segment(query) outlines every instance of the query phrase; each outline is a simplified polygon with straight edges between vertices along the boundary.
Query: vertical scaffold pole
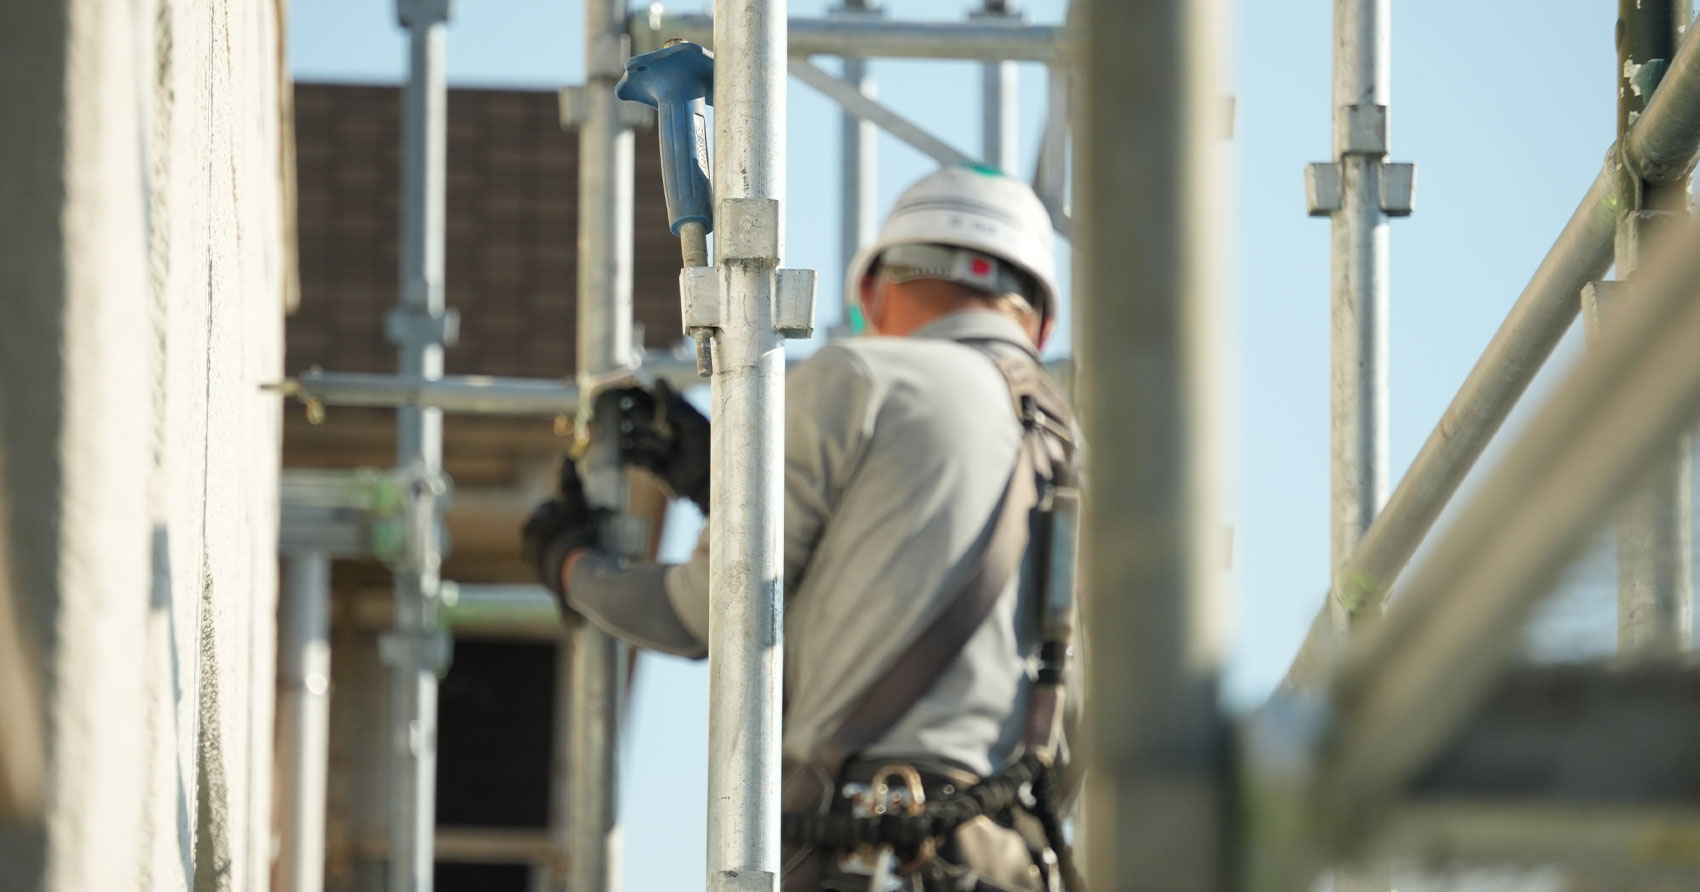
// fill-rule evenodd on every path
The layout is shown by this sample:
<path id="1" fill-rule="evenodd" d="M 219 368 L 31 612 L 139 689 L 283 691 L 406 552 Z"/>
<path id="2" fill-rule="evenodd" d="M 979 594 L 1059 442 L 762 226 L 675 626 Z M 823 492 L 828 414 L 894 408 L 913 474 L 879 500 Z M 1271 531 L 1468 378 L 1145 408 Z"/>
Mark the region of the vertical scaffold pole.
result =
<path id="1" fill-rule="evenodd" d="M 1338 569 L 1353 551 L 1386 499 L 1388 439 L 1387 352 L 1389 221 L 1381 201 L 1382 166 L 1387 154 L 1390 36 L 1390 0 L 1336 0 L 1334 6 L 1333 147 L 1341 188 L 1340 207 L 1332 214 L 1331 485 L 1331 569 Z"/>
<path id="2" fill-rule="evenodd" d="M 982 71 L 982 149 L 984 162 L 1012 176 L 1019 176 L 1019 118 L 1018 69 L 1015 63 L 1006 61 L 985 62 Z M 984 8 L 975 15 L 990 20 L 1018 21 L 1020 17 L 1016 0 L 985 0 Z"/>
<path id="3" fill-rule="evenodd" d="M 438 409 L 402 405 L 397 411 L 397 466 L 410 476 L 407 555 L 395 575 L 395 626 L 382 644 L 392 670 L 389 887 L 394 892 L 427 892 L 432 884 L 437 731 L 437 680 L 446 665 L 447 647 L 437 621 L 441 558 L 442 418 Z M 441 378 L 444 344 L 453 338 L 454 318 L 445 306 L 443 245 L 445 209 L 446 98 L 444 48 L 452 0 L 398 0 L 398 18 L 410 35 L 410 68 L 403 99 L 400 302 L 388 320 L 389 335 L 398 345 L 401 377 L 421 379 Z"/>
<path id="4" fill-rule="evenodd" d="M 287 781 L 278 792 L 281 808 L 277 881 L 278 892 L 323 892 L 326 839 L 325 811 L 328 772 L 330 648 L 330 562 L 323 553 L 287 554 L 284 559 L 284 591 L 279 653 L 278 760 Z"/>
<path id="5" fill-rule="evenodd" d="M 1389 219 L 1381 204 L 1382 171 L 1388 150 L 1391 33 L 1390 0 L 1334 0 L 1333 111 L 1333 153 L 1341 189 L 1340 206 L 1332 213 L 1331 332 L 1331 576 L 1348 560 L 1387 497 L 1388 387 Z M 1333 881 L 1337 892 L 1385 892 L 1391 883 L 1384 865 L 1365 865 L 1337 870 Z M 1333 599 L 1337 629 L 1348 624 L 1338 599 Z"/>
<path id="6" fill-rule="evenodd" d="M 1678 659 L 1691 647 L 1693 615 L 1692 502 L 1692 439 L 1684 435 L 1664 457 L 1650 465 L 1644 480 L 1617 511 L 1618 613 L 1618 647 L 1624 658 Z M 1620 141 L 1643 111 L 1672 60 L 1693 14 L 1689 0 L 1619 0 L 1617 130 Z M 1627 299 L 1634 299 L 1635 272 L 1643 264 L 1642 245 L 1656 242 L 1657 230 L 1688 219 L 1688 177 L 1664 184 L 1645 184 L 1627 166 L 1621 178 L 1615 261 L 1618 279 L 1631 282 Z"/>
<path id="7" fill-rule="evenodd" d="M 875 236 L 877 168 L 877 130 L 875 126 L 845 111 L 841 116 L 842 185 L 841 198 L 841 282 L 846 279 L 853 259 L 862 246 L 871 243 Z M 878 94 L 866 59 L 846 56 L 843 60 L 843 79 L 871 98 Z M 868 0 L 846 0 L 839 13 L 846 16 L 876 14 L 877 4 Z M 859 296 L 847 286 L 843 299 L 842 323 L 847 331 L 851 326 Z"/>
<path id="8" fill-rule="evenodd" d="M 1087 802 L 1087 884 L 1093 889 L 1217 892 L 1229 884 L 1225 738 L 1217 707 L 1220 631 L 1219 435 L 1221 369 L 1215 361 L 1226 331 L 1219 323 L 1214 251 L 1222 160 L 1216 62 L 1223 44 L 1213 0 L 1076 0 L 1080 4 L 1075 196 L 1075 336 L 1081 423 L 1094 457 L 1082 517 L 1081 577 L 1095 641 L 1114 646 L 1087 647 L 1090 702 L 1094 704 L 1093 783 Z"/>
<path id="9" fill-rule="evenodd" d="M 787 69 L 785 0 L 716 0 L 714 21 L 715 85 L 714 213 L 721 313 L 712 380 L 713 393 L 709 665 L 708 872 L 708 892 L 773 892 L 779 876 L 780 712 L 782 660 L 782 532 L 784 352 L 774 317 L 775 275 L 783 249 L 784 146 Z"/>
<path id="10" fill-rule="evenodd" d="M 581 96 L 579 196 L 578 365 L 580 393 L 591 394 L 597 377 L 630 365 L 632 322 L 633 136 L 621 113 L 614 86 L 625 71 L 626 0 L 586 0 L 587 79 Z M 569 876 L 564 887 L 575 892 L 617 892 L 620 837 L 618 822 L 618 737 L 627 662 L 625 645 L 588 623 L 578 623 L 569 634 L 556 682 L 566 685 L 566 724 L 567 790 L 555 797 L 555 827 L 565 818 L 570 842 Z M 619 511 L 625 507 L 625 479 L 616 442 L 610 436 L 593 439 L 579 467 L 590 503 Z M 615 551 L 626 550 L 604 529 L 604 545 Z M 594 400 L 581 401 L 580 421 L 588 420 Z"/>

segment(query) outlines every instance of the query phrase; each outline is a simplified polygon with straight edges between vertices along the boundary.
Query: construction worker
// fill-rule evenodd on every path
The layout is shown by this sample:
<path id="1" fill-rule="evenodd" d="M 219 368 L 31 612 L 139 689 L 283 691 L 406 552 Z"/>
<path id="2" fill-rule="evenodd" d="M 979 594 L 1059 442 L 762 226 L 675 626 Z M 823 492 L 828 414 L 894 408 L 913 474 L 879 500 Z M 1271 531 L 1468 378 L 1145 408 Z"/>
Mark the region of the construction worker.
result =
<path id="1" fill-rule="evenodd" d="M 872 336 L 831 342 L 787 374 L 784 508 L 786 889 L 1048 889 L 1061 884 L 1054 796 L 1056 767 L 1066 756 L 1059 697 L 1071 613 L 1038 577 L 1052 577 L 1032 539 L 1052 540 L 1049 508 L 1066 485 L 1073 450 L 1069 410 L 1043 375 L 1037 354 L 1052 332 L 1057 304 L 1051 221 L 1027 185 L 984 168 L 950 167 L 927 176 L 902 193 L 877 240 L 855 258 L 846 283 Z M 567 462 L 559 495 L 540 506 L 524 529 L 525 551 L 567 609 L 642 647 L 699 659 L 706 654 L 709 583 L 707 536 L 684 564 L 626 564 L 594 549 L 594 517 Z M 623 455 L 708 512 L 709 423 L 676 392 L 623 390 L 619 434 Z M 871 804 L 917 816 L 903 828 L 864 818 Z"/>

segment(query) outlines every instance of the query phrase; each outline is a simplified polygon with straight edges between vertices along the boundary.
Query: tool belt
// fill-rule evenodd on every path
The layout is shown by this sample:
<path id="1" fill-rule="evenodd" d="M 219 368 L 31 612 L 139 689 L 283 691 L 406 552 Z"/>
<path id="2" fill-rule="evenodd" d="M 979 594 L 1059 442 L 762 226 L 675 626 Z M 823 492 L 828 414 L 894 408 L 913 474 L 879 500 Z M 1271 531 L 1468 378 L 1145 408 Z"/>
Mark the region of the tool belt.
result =
<path id="1" fill-rule="evenodd" d="M 785 761 L 782 798 L 783 892 L 873 888 L 886 889 L 1083 890 L 1057 820 L 1055 760 L 1061 735 L 1063 672 L 1072 633 L 1072 509 L 1077 499 L 1072 469 L 1072 417 L 1065 402 L 1031 354 L 1000 342 L 964 340 L 998 366 L 1024 431 L 1014 468 L 990 524 L 988 544 L 945 599 L 945 607 L 867 689 L 806 761 Z M 1036 588 L 1041 666 L 1030 693 L 1021 757 L 988 779 L 964 778 L 919 762 L 858 760 L 863 752 L 888 732 L 956 659 L 1012 582 Z M 1011 839 L 1028 848 L 1029 859 L 1012 871 L 999 868 L 1015 860 L 986 850 L 1009 851 Z M 1015 826 L 1024 821 L 1040 829 L 1023 837 Z M 902 779 L 909 792 L 893 794 L 889 781 Z M 1001 836 L 1000 844 L 977 844 Z M 853 873 L 859 858 L 865 873 Z"/>
<path id="2" fill-rule="evenodd" d="M 1037 755 L 1028 755 L 987 779 L 935 760 L 861 760 L 846 767 L 838 795 L 824 813 L 783 815 L 781 840 L 794 851 L 811 851 L 815 876 L 808 877 L 806 888 L 847 892 L 881 887 L 926 890 L 978 890 L 982 892 L 1054 892 L 1065 884 L 1056 851 L 1067 851 L 1055 805 L 1056 794 L 1052 771 Z M 888 859 L 883 884 L 875 879 L 882 858 Z M 786 889 L 805 888 L 787 875 Z"/>

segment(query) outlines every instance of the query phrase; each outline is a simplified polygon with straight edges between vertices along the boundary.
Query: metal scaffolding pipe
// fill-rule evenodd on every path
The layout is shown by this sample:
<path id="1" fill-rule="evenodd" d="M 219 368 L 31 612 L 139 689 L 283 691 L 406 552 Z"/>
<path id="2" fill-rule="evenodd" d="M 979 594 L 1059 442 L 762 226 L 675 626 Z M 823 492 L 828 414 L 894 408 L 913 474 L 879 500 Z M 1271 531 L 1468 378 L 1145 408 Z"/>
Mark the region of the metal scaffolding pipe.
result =
<path id="1" fill-rule="evenodd" d="M 1033 180 L 1033 188 L 1044 203 L 1054 221 L 1066 221 L 1068 208 L 1067 195 L 1067 172 L 1069 129 L 1068 111 L 1069 89 L 1069 74 L 1066 68 L 1058 65 L 1047 69 L 1047 107 L 1043 134 Z M 1068 237 L 1069 233 L 1067 226 L 1058 226 L 1058 231 Z"/>
<path id="2" fill-rule="evenodd" d="M 982 67 L 982 152 L 984 162 L 1010 175 L 1017 175 L 1019 159 L 1019 102 L 1017 65 L 1012 61 L 987 61 Z M 994 22 L 1005 26 L 1020 25 L 1021 19 L 1016 0 L 985 0 L 983 9 L 971 17 L 974 22 Z"/>
<path id="3" fill-rule="evenodd" d="M 550 416 L 577 412 L 579 388 L 564 381 L 476 376 L 451 376 L 428 380 L 369 373 L 329 373 L 314 370 L 302 374 L 286 391 L 307 403 L 325 406 L 362 407 L 427 407 L 456 414 L 523 416 Z"/>
<path id="4" fill-rule="evenodd" d="M 1617 512 L 1618 648 L 1626 658 L 1680 659 L 1692 644 L 1693 599 L 1692 522 L 1692 444 L 1686 436 L 1652 463 Z M 1621 140 L 1645 109 L 1676 50 L 1681 30 L 1692 20 L 1692 8 L 1686 0 L 1619 0 L 1617 76 L 1618 82 L 1618 135 Z M 1659 228 L 1688 217 L 1688 177 L 1661 184 L 1644 184 L 1632 170 L 1624 170 L 1614 255 L 1617 278 L 1635 284 L 1644 241 L 1655 237 Z M 1615 316 L 1623 308 L 1611 307 L 1606 315 Z"/>
<path id="5" fill-rule="evenodd" d="M 1220 448 L 1214 413 L 1219 411 L 1220 296 L 1215 288 L 1220 126 L 1215 62 L 1219 36 L 1214 3 L 1204 0 L 1128 3 L 1117 0 L 1083 0 L 1079 5 L 1083 61 L 1076 147 L 1075 207 L 1080 216 L 1075 282 L 1077 379 L 1083 437 L 1097 457 L 1085 477 L 1092 491 L 1083 503 L 1081 583 L 1097 645 L 1088 644 L 1089 699 L 1096 715 L 1085 825 L 1090 886 L 1120 890 L 1224 890 L 1229 881 L 1224 738 L 1216 706 L 1220 641 L 1217 613 L 1221 603 L 1217 518 Z"/>
<path id="6" fill-rule="evenodd" d="M 841 226 L 840 230 L 841 282 L 846 282 L 852 260 L 863 245 L 871 244 L 875 236 L 877 168 L 877 132 L 873 124 L 845 110 L 841 117 Z M 877 89 L 866 60 L 847 56 L 843 61 L 843 81 L 869 100 L 876 99 Z M 841 324 L 847 333 L 851 328 L 859 297 L 847 283 L 842 302 Z M 847 0 L 837 14 L 841 18 L 874 14 L 878 10 L 867 0 Z"/>
<path id="7" fill-rule="evenodd" d="M 580 392 L 593 393 L 598 380 L 628 367 L 632 341 L 633 135 L 621 115 L 614 87 L 624 72 L 626 0 L 589 0 L 586 5 L 587 86 L 580 132 L 578 328 L 578 368 Z M 573 626 L 558 648 L 555 765 L 551 796 L 551 826 L 557 840 L 570 843 L 569 876 L 555 876 L 556 887 L 581 892 L 617 892 L 620 837 L 618 822 L 619 731 L 626 664 L 625 645 L 606 632 L 582 620 Z M 625 473 L 614 437 L 594 437 L 580 464 L 587 499 L 593 505 L 621 512 L 625 509 Z M 603 547 L 622 552 L 611 525 L 600 531 Z M 588 419 L 591 406 L 580 404 L 580 423 Z"/>
<path id="8" fill-rule="evenodd" d="M 491 629 L 519 629 L 558 630 L 561 625 L 561 612 L 552 593 L 540 585 L 524 584 L 492 584 L 462 585 L 445 582 L 442 615 L 445 625 L 458 632 Z"/>
<path id="9" fill-rule="evenodd" d="M 397 416 L 397 466 L 410 476 L 406 554 L 395 574 L 395 625 L 383 648 L 393 673 L 390 708 L 389 885 L 392 892 L 428 892 L 432 885 L 437 726 L 437 680 L 448 656 L 436 619 L 441 550 L 439 497 L 446 486 L 442 477 L 442 417 L 437 409 L 403 405 Z M 410 67 L 403 98 L 400 281 L 401 302 L 390 317 L 389 333 L 399 348 L 399 373 L 412 379 L 435 379 L 442 375 L 443 343 L 451 325 L 443 291 L 446 130 L 444 47 L 451 0 L 397 0 L 398 18 L 410 33 Z"/>
<path id="10" fill-rule="evenodd" d="M 717 266 L 722 310 L 712 380 L 712 484 L 710 514 L 709 731 L 707 889 L 711 892 L 777 890 L 779 873 L 780 703 L 782 673 L 783 345 L 773 317 L 775 273 L 783 253 L 785 175 L 786 71 L 786 0 L 716 0 L 713 35 L 716 43 L 714 175 Z"/>
<path id="11" fill-rule="evenodd" d="M 1390 0 L 1336 0 L 1333 10 L 1332 147 L 1341 185 L 1341 205 L 1331 214 L 1331 476 L 1330 571 L 1336 570 L 1350 557 L 1387 498 L 1388 406 L 1389 219 L 1381 199 L 1383 165 L 1387 159 L 1390 92 L 1391 21 Z M 1391 887 L 1385 865 L 1343 866 L 1334 872 L 1335 892 L 1380 892 Z M 1336 625 L 1344 630 L 1349 622 L 1336 603 Z"/>
<path id="12" fill-rule="evenodd" d="M 829 55 L 850 57 L 1031 61 L 1052 64 L 1066 61 L 1064 28 L 1056 26 L 971 22 L 903 22 L 880 19 L 850 20 L 832 17 L 820 19 L 790 19 L 786 36 L 791 57 Z M 664 40 L 678 38 L 714 48 L 717 16 L 656 12 L 632 17 L 633 44 L 642 49 L 658 48 Z"/>
<path id="13" fill-rule="evenodd" d="M 879 126 L 893 136 L 943 165 L 970 163 L 972 158 L 935 136 L 922 127 L 861 92 L 859 88 L 829 73 L 809 61 L 798 59 L 788 63 L 791 75 L 836 102 L 847 114 Z"/>
<path id="14" fill-rule="evenodd" d="M 567 381 L 487 376 L 447 376 L 431 379 L 368 373 L 340 373 L 311 370 L 278 388 L 286 395 L 318 406 L 371 407 L 417 406 L 438 409 L 448 413 L 499 416 L 549 416 L 578 412 L 580 387 Z M 646 361 L 628 373 L 623 367 L 600 377 L 611 379 L 628 375 L 643 381 L 665 380 L 679 388 L 699 383 L 694 362 L 663 355 Z"/>
<path id="15" fill-rule="evenodd" d="M 1339 0 L 1334 4 L 1333 153 L 1341 174 L 1342 205 L 1332 213 L 1331 330 L 1331 568 L 1338 568 L 1352 553 L 1386 498 L 1388 439 L 1388 284 L 1389 218 L 1380 205 L 1381 167 L 1388 151 L 1386 125 L 1389 98 L 1391 32 L 1390 0 Z"/>
<path id="16" fill-rule="evenodd" d="M 975 162 L 971 156 L 933 135 L 920 125 L 906 118 L 874 99 L 862 93 L 857 87 L 822 69 L 810 61 L 798 59 L 788 63 L 791 75 L 834 101 L 848 114 L 877 125 L 894 137 L 943 165 L 969 164 Z M 1046 204 L 1051 212 L 1053 227 L 1067 237 L 1071 231 L 1071 223 L 1061 201 L 1051 201 Z"/>
<path id="17" fill-rule="evenodd" d="M 281 892 L 322 892 L 326 842 L 325 807 L 328 772 L 330 649 L 330 561 L 321 553 L 291 554 L 284 559 L 284 584 L 279 648 L 278 759 L 283 776 L 278 786 L 280 803 L 277 889 Z"/>
<path id="18" fill-rule="evenodd" d="M 1353 620 L 1379 612 L 1393 583 L 1511 409 L 1577 316 L 1582 286 L 1604 274 L 1612 261 L 1613 211 L 1620 161 L 1615 148 L 1598 176 L 1388 500 L 1350 558 L 1335 573 L 1331 596 Z M 1626 162 L 1651 182 L 1670 182 L 1690 170 L 1700 141 L 1700 43 L 1688 38 L 1679 51 L 1657 93 L 1624 142 Z M 1327 678 L 1342 651 L 1329 606 L 1322 608 L 1288 674 L 1288 685 L 1314 685 Z"/>
<path id="19" fill-rule="evenodd" d="M 1662 452 L 1700 416 L 1700 412 L 1700 253 L 1676 251 L 1648 281 L 1643 298 L 1624 310 L 1524 429 L 1414 576 L 1396 611 L 1355 639 L 1346 660 L 1330 681 L 1338 717 L 1335 744 L 1322 760 L 1320 814 L 1329 815 L 1339 843 L 1348 847 L 1362 838 L 1411 778 L 1484 702 L 1517 648 L 1523 620 L 1649 459 Z M 1692 244 L 1700 231 L 1687 224 L 1683 243 Z"/>

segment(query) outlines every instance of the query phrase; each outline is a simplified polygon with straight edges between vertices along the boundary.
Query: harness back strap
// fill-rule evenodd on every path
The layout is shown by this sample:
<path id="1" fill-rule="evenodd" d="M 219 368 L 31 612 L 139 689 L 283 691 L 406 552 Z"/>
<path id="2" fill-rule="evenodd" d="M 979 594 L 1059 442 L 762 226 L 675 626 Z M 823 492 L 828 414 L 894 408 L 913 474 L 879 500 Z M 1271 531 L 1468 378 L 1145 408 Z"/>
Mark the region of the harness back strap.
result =
<path id="1" fill-rule="evenodd" d="M 995 342 L 963 341 L 991 358 L 1004 378 L 1024 431 L 1015 464 L 979 557 L 954 587 L 943 610 L 881 674 L 818 747 L 808 771 L 788 771 L 784 796 L 786 810 L 812 809 L 831 796 L 833 784 L 845 762 L 885 735 L 924 695 L 961 652 L 1018 573 L 1028 543 L 1030 513 L 1038 499 L 1038 479 L 1049 477 L 1055 464 L 1059 439 L 1067 445 L 1068 416 L 1065 404 L 1030 355 L 1010 349 L 994 350 Z"/>

